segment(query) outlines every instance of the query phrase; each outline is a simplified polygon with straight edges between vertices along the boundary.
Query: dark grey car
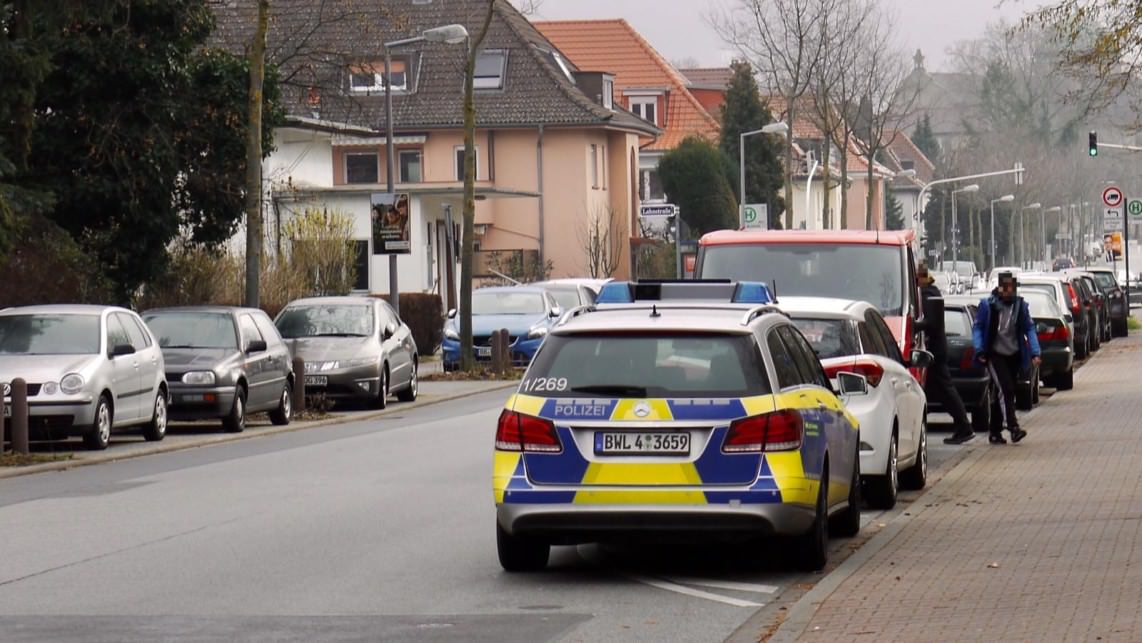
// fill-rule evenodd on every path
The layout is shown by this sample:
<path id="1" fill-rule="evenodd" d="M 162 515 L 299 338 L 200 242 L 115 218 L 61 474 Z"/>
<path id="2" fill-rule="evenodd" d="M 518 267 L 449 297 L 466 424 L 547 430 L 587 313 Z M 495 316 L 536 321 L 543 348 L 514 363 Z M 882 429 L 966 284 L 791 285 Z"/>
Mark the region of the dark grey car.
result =
<path id="1" fill-rule="evenodd" d="M 275 324 L 294 355 L 305 360 L 305 390 L 322 393 L 329 398 L 367 401 L 377 408 L 385 408 L 389 395 L 395 394 L 401 401 L 415 401 L 418 390 L 418 367 L 417 348 L 409 328 L 386 301 L 376 298 L 353 296 L 301 298 L 288 304 L 275 319 Z"/>
<path id="2" fill-rule="evenodd" d="M 143 313 L 143 319 L 157 338 L 164 357 L 171 397 L 170 418 L 180 420 L 221 419 L 226 431 L 237 432 L 244 430 L 247 414 L 269 410 L 272 423 L 279 425 L 289 424 L 292 414 L 293 369 L 290 352 L 269 317 L 260 309 L 215 306 L 152 309 Z"/>

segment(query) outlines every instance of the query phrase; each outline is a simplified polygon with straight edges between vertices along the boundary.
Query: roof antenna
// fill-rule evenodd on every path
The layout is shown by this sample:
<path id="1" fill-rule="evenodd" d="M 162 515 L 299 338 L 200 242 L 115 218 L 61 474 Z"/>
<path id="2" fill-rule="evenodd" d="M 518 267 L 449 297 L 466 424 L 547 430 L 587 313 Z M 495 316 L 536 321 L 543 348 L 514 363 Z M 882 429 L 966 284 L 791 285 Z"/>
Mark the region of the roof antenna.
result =
<path id="1" fill-rule="evenodd" d="M 652 311 L 650 315 L 651 318 L 656 318 L 661 316 L 657 309 L 656 305 L 652 305 Z"/>
<path id="2" fill-rule="evenodd" d="M 771 280 L 772 288 L 772 299 L 773 297 L 772 304 L 778 304 L 776 280 Z"/>

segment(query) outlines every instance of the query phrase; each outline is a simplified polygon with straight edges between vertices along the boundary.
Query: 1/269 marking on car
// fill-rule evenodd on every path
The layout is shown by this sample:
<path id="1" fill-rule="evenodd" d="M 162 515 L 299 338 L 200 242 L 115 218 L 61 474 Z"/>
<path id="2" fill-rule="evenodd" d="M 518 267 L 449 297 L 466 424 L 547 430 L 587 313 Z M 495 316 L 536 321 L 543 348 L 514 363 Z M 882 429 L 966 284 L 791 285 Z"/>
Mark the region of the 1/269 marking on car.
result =
<path id="1" fill-rule="evenodd" d="M 690 434 L 685 432 L 635 433 L 631 432 L 596 432 L 595 437 L 595 453 L 602 455 L 625 455 L 629 454 L 646 455 L 666 454 L 671 455 L 688 455 L 690 451 Z"/>

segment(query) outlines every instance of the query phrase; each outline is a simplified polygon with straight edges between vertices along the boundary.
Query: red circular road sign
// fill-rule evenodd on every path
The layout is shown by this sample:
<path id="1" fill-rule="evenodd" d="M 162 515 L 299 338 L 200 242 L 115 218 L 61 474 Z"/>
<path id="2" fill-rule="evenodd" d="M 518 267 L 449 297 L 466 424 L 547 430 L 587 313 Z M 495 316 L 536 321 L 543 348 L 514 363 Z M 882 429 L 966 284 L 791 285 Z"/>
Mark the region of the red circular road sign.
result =
<path id="1" fill-rule="evenodd" d="M 1116 207 L 1122 204 L 1123 198 L 1123 192 L 1117 187 L 1111 186 L 1106 188 L 1102 194 L 1102 199 L 1105 205 L 1109 207 Z"/>

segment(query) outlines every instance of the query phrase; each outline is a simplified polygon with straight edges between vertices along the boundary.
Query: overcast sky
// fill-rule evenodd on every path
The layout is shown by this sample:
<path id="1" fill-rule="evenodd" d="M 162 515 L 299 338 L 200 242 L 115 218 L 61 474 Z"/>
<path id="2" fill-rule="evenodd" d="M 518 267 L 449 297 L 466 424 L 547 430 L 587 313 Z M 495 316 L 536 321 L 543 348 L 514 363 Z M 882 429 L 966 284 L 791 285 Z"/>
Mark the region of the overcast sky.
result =
<path id="1" fill-rule="evenodd" d="M 734 56 L 702 18 L 710 7 L 735 0 L 543 0 L 534 20 L 624 18 L 669 60 L 695 59 L 703 66 L 718 66 L 726 64 Z M 1029 9 L 1044 4 L 1043 0 L 882 0 L 897 13 L 897 22 L 902 32 L 901 39 L 910 53 L 920 48 L 924 54 L 929 71 L 944 71 L 948 62 L 947 49 L 957 42 L 982 36 L 986 25 L 1002 18 L 1010 22 L 1017 20 Z"/>

